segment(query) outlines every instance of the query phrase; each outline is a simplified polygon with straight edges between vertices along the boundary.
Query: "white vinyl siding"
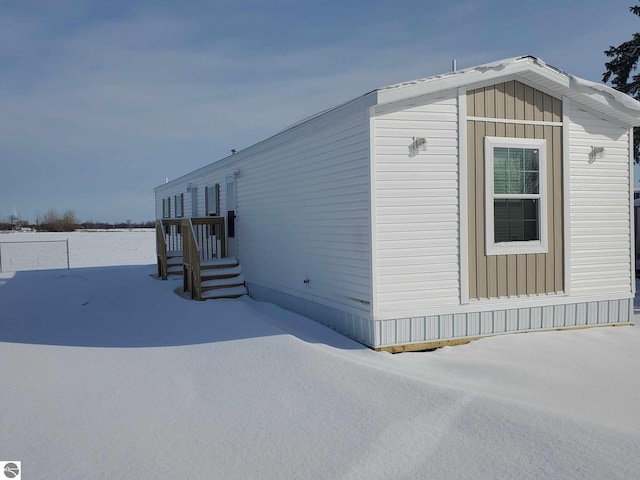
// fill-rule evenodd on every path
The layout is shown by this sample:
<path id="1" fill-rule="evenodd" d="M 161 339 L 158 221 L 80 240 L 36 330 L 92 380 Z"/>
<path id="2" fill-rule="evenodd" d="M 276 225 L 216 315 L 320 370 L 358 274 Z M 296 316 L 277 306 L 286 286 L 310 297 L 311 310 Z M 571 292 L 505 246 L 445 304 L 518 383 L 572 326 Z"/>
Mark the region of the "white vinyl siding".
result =
<path id="1" fill-rule="evenodd" d="M 570 126 L 570 230 L 571 234 L 570 255 L 570 283 L 572 295 L 623 294 L 632 292 L 630 210 L 630 192 L 629 142 L 628 129 L 579 109 L 572 104 L 569 112 Z M 591 162 L 589 154 L 592 146 L 605 147 L 605 157 Z"/>
<path id="2" fill-rule="evenodd" d="M 369 110 L 363 109 L 359 113 L 343 117 L 331 113 L 335 120 L 313 128 L 313 122 L 303 127 L 303 134 L 290 133 L 276 148 L 267 148 L 249 160 L 238 163 L 240 177 L 238 181 L 237 236 L 245 275 L 254 283 L 329 305 L 369 312 L 371 299 L 371 257 L 369 167 Z"/>
<path id="3" fill-rule="evenodd" d="M 205 187 L 220 184 L 219 208 L 221 217 L 227 215 L 226 178 L 236 172 L 237 180 L 236 239 L 238 243 L 238 254 L 247 282 L 346 311 L 369 313 L 371 300 L 371 252 L 369 134 L 369 114 L 367 105 L 345 112 L 338 110 L 304 123 L 216 163 L 209 165 L 156 189 L 156 198 L 183 191 L 189 181 L 198 186 L 198 211 L 205 216 Z M 186 195 L 185 208 L 190 206 Z"/>
<path id="4" fill-rule="evenodd" d="M 376 287 L 377 291 L 376 317 L 383 317 L 405 312 L 435 307 L 459 305 L 458 178 L 457 97 L 452 94 L 444 98 L 434 99 L 427 104 L 380 115 L 374 118 L 375 208 Z M 425 137 L 427 142 L 426 150 L 413 155 L 409 149 L 414 137 Z"/>

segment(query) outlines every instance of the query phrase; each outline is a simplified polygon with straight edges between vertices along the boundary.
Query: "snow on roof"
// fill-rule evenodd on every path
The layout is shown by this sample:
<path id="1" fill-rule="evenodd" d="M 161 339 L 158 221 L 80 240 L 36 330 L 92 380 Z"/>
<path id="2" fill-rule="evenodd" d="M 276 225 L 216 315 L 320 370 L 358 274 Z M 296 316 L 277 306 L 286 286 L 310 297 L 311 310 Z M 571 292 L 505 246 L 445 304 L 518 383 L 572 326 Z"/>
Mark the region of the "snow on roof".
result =
<path id="1" fill-rule="evenodd" d="M 628 125 L 640 127 L 640 103 L 631 97 L 608 86 L 577 77 L 545 63 L 542 59 L 532 56 L 520 56 L 492 62 L 460 70 L 383 87 L 378 89 L 378 104 L 388 103 L 411 97 L 462 87 L 467 87 L 505 77 L 514 76 L 545 88 L 560 96 L 566 96 L 579 103 L 610 116 Z"/>
<path id="2" fill-rule="evenodd" d="M 383 104 L 418 96 L 470 85 L 512 75 L 517 75 L 536 84 L 540 84 L 559 95 L 571 98 L 578 102 L 608 115 L 628 125 L 640 126 L 640 103 L 631 97 L 608 86 L 574 76 L 548 64 L 541 59 L 533 56 L 520 56 L 492 62 L 468 68 L 381 87 L 364 95 L 312 115 L 290 125 L 280 131 L 281 133 L 370 95 L 377 95 L 375 104 Z"/>

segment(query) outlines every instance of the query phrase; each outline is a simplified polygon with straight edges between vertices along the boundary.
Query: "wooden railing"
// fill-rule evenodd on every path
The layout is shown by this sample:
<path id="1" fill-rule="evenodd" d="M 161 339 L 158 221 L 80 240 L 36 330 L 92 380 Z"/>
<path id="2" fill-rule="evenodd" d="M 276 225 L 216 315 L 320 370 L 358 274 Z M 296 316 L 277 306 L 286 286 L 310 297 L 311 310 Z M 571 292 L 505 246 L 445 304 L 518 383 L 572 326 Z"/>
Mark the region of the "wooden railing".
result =
<path id="1" fill-rule="evenodd" d="M 163 224 L 161 220 L 156 220 L 156 247 L 157 253 L 158 275 L 161 279 L 166 280 L 167 278 L 167 251 L 166 244 L 163 232 L 164 230 Z"/>
<path id="2" fill-rule="evenodd" d="M 168 252 L 182 255 L 184 290 L 191 293 L 192 298 L 200 298 L 200 284 L 201 280 L 200 261 L 226 257 L 226 241 L 224 217 L 200 217 L 196 218 L 176 219 L 164 219 L 156 221 L 156 231 L 158 266 L 158 273 L 159 277 L 166 280 L 168 275 Z"/>
<path id="3" fill-rule="evenodd" d="M 196 240 L 196 236 L 193 224 L 191 219 L 185 219 L 182 221 L 183 241 L 183 290 L 190 293 L 192 298 L 199 300 L 201 299 L 201 286 L 200 263 L 201 252 Z"/>
<path id="4" fill-rule="evenodd" d="M 173 251 L 175 252 L 182 251 L 182 219 L 175 218 L 173 219 L 165 219 L 161 220 L 163 227 L 164 237 L 167 251 Z"/>
<path id="5" fill-rule="evenodd" d="M 181 219 L 163 219 L 156 221 L 156 242 L 158 265 L 158 276 L 166 281 L 168 274 L 168 252 L 180 252 L 182 248 Z"/>
<path id="6" fill-rule="evenodd" d="M 204 260 L 207 259 L 222 258 L 226 258 L 226 241 L 224 217 L 197 217 L 191 219 L 193 229 L 193 233 L 197 244 L 200 250 L 200 258 Z"/>

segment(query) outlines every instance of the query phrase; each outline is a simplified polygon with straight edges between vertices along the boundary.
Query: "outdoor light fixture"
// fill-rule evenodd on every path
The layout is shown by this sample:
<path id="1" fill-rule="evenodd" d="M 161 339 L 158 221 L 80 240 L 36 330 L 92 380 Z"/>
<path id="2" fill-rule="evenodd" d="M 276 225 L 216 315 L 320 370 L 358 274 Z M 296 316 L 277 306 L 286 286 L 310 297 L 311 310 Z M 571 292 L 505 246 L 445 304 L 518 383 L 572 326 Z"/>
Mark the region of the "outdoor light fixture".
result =
<path id="1" fill-rule="evenodd" d="M 412 157 L 416 156 L 420 151 L 427 151 L 427 142 L 426 138 L 422 137 L 413 137 L 413 142 L 409 146 L 409 156 Z"/>
<path id="2" fill-rule="evenodd" d="M 600 147 L 592 146 L 591 151 L 589 155 L 590 159 L 589 163 L 593 163 L 595 160 L 604 158 L 605 156 L 605 149 L 604 147 Z"/>

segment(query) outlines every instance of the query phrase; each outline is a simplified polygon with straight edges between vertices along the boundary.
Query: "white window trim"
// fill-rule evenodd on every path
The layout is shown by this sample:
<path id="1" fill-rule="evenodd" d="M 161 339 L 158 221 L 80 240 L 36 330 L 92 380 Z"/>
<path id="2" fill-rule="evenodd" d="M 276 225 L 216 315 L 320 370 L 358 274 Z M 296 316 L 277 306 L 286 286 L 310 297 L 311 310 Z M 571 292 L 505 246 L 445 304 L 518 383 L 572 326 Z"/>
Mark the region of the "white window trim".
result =
<path id="1" fill-rule="evenodd" d="M 508 255 L 538 253 L 548 253 L 547 192 L 547 176 L 546 139 L 507 138 L 499 137 L 485 137 L 485 231 L 486 255 Z M 514 148 L 512 147 L 539 149 L 539 211 L 540 240 L 516 242 L 495 242 L 494 233 L 494 199 L 504 197 L 494 195 L 494 163 L 493 152 L 495 147 Z M 509 195 L 509 198 L 538 198 L 538 195 Z"/>

